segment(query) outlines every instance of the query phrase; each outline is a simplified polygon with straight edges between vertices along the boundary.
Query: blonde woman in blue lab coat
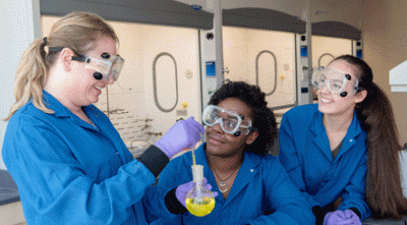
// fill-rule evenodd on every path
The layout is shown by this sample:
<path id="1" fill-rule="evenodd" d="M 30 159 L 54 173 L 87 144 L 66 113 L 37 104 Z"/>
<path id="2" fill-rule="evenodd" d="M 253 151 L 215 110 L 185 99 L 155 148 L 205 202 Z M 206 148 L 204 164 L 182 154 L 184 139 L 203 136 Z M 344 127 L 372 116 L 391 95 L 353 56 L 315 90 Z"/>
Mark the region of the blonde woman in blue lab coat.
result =
<path id="1" fill-rule="evenodd" d="M 179 200 L 169 189 L 159 189 L 151 184 L 156 183 L 156 178 L 172 156 L 183 149 L 193 147 L 200 139 L 200 135 L 204 130 L 202 126 L 192 118 L 178 122 L 159 140 L 135 160 L 121 139 L 119 134 L 105 114 L 91 104 L 98 102 L 102 89 L 117 80 L 124 61 L 117 53 L 118 39 L 113 29 L 101 18 L 95 14 L 80 12 L 73 12 L 62 18 L 54 24 L 48 37 L 34 41 L 23 55 L 17 70 L 15 92 L 16 101 L 7 117 L 8 125 L 3 143 L 2 154 L 5 165 L 17 184 L 27 224 L 147 224 L 148 220 L 146 213 L 170 218 L 183 210 L 172 206 Z"/>
<path id="2" fill-rule="evenodd" d="M 230 82 L 225 84 L 213 94 L 208 106 L 204 109 L 203 121 L 206 126 L 206 141 L 195 151 L 196 163 L 204 166 L 204 176 L 208 182 L 219 195 L 215 199 L 215 207 L 211 213 L 203 217 L 197 217 L 186 211 L 172 219 L 158 220 L 152 224 L 183 224 L 187 225 L 208 224 L 240 225 L 273 224 L 308 225 L 315 224 L 315 219 L 308 202 L 292 182 L 278 159 L 267 152 L 274 144 L 276 138 L 277 130 L 274 114 L 267 106 L 264 93 L 256 86 L 249 85 L 243 82 Z M 193 164 L 192 153 L 188 152 L 172 160 L 163 171 L 159 179 L 158 186 L 171 189 L 192 180 L 191 164 Z"/>
<path id="3" fill-rule="evenodd" d="M 373 81 L 372 69 L 362 60 L 349 55 L 344 55 L 333 60 L 326 68 L 318 69 L 313 72 L 312 82 L 318 89 L 318 104 L 299 106 L 288 111 L 283 116 L 279 133 L 280 143 L 280 159 L 293 181 L 311 203 L 318 224 L 361 224 L 361 220 L 370 216 L 397 219 L 407 212 L 407 205 L 402 193 L 399 166 L 399 151 L 401 147 L 398 142 L 397 131 L 391 106 L 389 101 L 385 94 Z"/>

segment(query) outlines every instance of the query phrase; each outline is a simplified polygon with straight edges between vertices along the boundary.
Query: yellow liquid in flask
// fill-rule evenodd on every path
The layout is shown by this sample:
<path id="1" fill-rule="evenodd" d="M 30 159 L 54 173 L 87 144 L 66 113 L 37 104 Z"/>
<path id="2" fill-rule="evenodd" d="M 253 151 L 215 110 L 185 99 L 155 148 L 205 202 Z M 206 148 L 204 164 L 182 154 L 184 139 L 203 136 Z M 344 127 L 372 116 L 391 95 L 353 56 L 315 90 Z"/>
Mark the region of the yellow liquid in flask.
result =
<path id="1" fill-rule="evenodd" d="M 204 197 L 201 201 L 191 198 L 187 199 L 186 202 L 187 210 L 192 214 L 198 217 L 202 217 L 207 215 L 212 212 L 213 209 L 215 205 L 215 199 L 211 198 Z"/>

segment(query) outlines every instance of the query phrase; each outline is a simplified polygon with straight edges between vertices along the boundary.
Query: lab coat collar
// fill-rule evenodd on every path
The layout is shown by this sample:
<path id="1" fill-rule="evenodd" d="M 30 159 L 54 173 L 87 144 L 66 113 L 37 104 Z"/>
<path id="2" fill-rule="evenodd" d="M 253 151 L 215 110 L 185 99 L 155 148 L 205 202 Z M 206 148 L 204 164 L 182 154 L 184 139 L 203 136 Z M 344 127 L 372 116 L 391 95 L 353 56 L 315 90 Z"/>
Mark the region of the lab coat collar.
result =
<path id="1" fill-rule="evenodd" d="M 59 118 L 63 118 L 66 117 L 71 119 L 75 123 L 80 126 L 94 131 L 100 134 L 105 136 L 114 135 L 118 135 L 115 129 L 105 125 L 106 121 L 100 118 L 105 115 L 93 105 L 83 106 L 82 109 L 89 118 L 96 126 L 97 128 L 88 123 L 84 121 L 74 114 L 49 93 L 43 90 L 43 98 L 45 106 L 55 112 L 54 115 Z M 120 154 L 118 154 L 123 164 L 124 164 L 132 160 L 132 158 L 126 158 L 125 154 L 123 149 L 126 149 L 123 142 L 113 142 L 111 143 L 115 146 L 115 150 Z M 110 138 L 106 138 L 110 140 Z"/>
<path id="2" fill-rule="evenodd" d="M 244 160 L 238 172 L 232 187 L 226 200 L 222 196 L 220 191 L 216 184 L 216 181 L 214 175 L 207 162 L 207 159 L 205 153 L 206 147 L 206 143 L 204 143 L 195 151 L 196 163 L 204 166 L 204 168 L 209 168 L 204 170 L 204 175 L 208 180 L 209 183 L 213 185 L 212 191 L 216 191 L 220 194 L 216 197 L 218 201 L 222 202 L 225 207 L 235 198 L 252 179 L 258 172 L 258 165 L 262 163 L 261 157 L 257 157 L 255 153 L 250 152 L 246 150 L 244 152 Z"/>
<path id="3" fill-rule="evenodd" d="M 321 113 L 318 109 L 313 116 L 313 119 L 311 123 L 311 130 L 315 136 L 314 136 L 313 140 L 314 142 L 327 158 L 333 161 L 332 152 L 331 154 L 330 147 L 327 135 L 325 128 L 323 124 L 323 113 Z"/>
<path id="4" fill-rule="evenodd" d="M 54 97 L 49 93 L 44 90 L 43 91 L 43 100 L 46 107 L 54 111 L 55 112 L 54 114 L 55 116 L 60 118 L 65 117 L 70 117 L 74 122 L 83 127 L 85 127 L 91 129 L 97 130 L 96 128 L 84 121 L 74 114 Z M 94 115 L 90 116 L 91 115 L 87 112 L 91 112 L 95 111 L 90 108 L 90 106 L 84 106 L 82 108 L 85 113 L 96 125 L 96 121 L 93 119 Z"/>
<path id="5" fill-rule="evenodd" d="M 60 103 L 56 98 L 46 91 L 44 89 L 43 93 L 43 97 L 44 105 L 55 112 L 54 115 L 58 117 L 70 117 L 73 113 L 67 108 Z"/>
<path id="6" fill-rule="evenodd" d="M 224 205 L 225 208 L 236 196 L 238 196 L 241 191 L 251 182 L 253 178 L 259 171 L 258 167 L 261 163 L 262 162 L 261 158 L 256 156 L 256 154 L 245 150 L 244 155 L 244 159 L 243 163 L 240 168 L 234 182 L 232 189 L 231 189 Z"/>
<path id="7" fill-rule="evenodd" d="M 336 158 L 337 159 L 338 159 L 345 153 L 356 143 L 356 139 L 358 135 L 362 133 L 361 124 L 357 117 L 356 110 L 354 113 L 353 119 L 349 127 L 340 150 Z"/>
<path id="8" fill-rule="evenodd" d="M 323 124 L 323 113 L 317 110 L 314 115 L 311 125 L 311 130 L 315 136 L 313 140 L 318 147 L 324 154 L 332 163 L 334 161 L 330 149 L 329 140 L 325 128 Z M 336 158 L 339 159 L 346 151 L 350 149 L 355 142 L 355 138 L 362 132 L 360 122 L 357 117 L 356 110 L 355 112 L 352 121 L 345 136 L 344 141 L 340 150 Z"/>

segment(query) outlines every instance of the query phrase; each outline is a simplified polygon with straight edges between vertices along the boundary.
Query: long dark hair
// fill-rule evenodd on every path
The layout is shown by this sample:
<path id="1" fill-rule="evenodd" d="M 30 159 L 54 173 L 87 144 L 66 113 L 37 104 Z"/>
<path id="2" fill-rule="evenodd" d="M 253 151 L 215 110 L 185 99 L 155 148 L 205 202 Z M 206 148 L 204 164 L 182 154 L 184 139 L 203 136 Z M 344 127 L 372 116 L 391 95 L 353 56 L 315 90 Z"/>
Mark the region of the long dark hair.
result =
<path id="1" fill-rule="evenodd" d="M 362 123 L 362 127 L 367 133 L 368 165 L 366 185 L 366 200 L 371 209 L 373 217 L 400 219 L 402 215 L 407 215 L 407 200 L 403 195 L 401 184 L 399 158 L 401 147 L 398 141 L 398 133 L 390 101 L 386 95 L 373 81 L 373 76 L 371 68 L 362 59 L 349 55 L 343 55 L 334 60 L 343 60 L 358 68 L 359 74 L 356 75 L 359 81 L 359 91 L 366 90 L 367 94 L 366 98 L 355 106 L 358 118 Z"/>
<path id="2" fill-rule="evenodd" d="M 256 128 L 259 134 L 256 140 L 251 144 L 246 146 L 247 150 L 257 154 L 263 155 L 272 150 L 277 136 L 277 128 L 275 116 L 271 109 L 267 108 L 267 103 L 265 100 L 265 93 L 261 91 L 259 87 L 254 85 L 250 85 L 244 82 L 236 82 L 228 81 L 220 87 L 212 96 L 208 104 L 217 105 L 223 100 L 227 98 L 236 98 L 242 101 L 250 107 L 254 118 L 253 127 Z"/>

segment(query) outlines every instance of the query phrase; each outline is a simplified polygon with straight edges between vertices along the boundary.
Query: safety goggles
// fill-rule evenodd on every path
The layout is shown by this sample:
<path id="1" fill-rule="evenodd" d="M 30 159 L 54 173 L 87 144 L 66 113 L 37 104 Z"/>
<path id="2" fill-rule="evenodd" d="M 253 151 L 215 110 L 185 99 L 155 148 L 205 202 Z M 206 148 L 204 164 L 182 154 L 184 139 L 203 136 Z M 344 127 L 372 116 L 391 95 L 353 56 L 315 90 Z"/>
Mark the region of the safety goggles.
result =
<path id="1" fill-rule="evenodd" d="M 242 131 L 238 131 L 242 128 L 246 135 L 252 130 L 252 124 L 250 120 L 248 120 L 249 125 L 243 125 L 241 124 L 243 120 L 242 116 L 235 113 L 214 105 L 209 105 L 204 109 L 202 119 L 204 124 L 208 126 L 214 126 L 219 123 L 221 128 L 225 133 L 232 134 L 238 137 Z"/>
<path id="2" fill-rule="evenodd" d="M 347 82 L 351 81 L 351 76 L 340 71 L 334 70 L 334 69 L 319 67 L 321 68 L 316 68 L 313 72 L 311 81 L 313 86 L 319 89 L 326 85 L 329 91 L 333 93 L 342 93 L 346 86 Z M 358 89 L 358 79 L 356 79 L 354 86 L 354 94 Z"/>
<path id="3" fill-rule="evenodd" d="M 112 77 L 115 81 L 117 81 L 124 63 L 124 59 L 120 56 L 118 55 L 112 56 L 108 59 L 98 59 L 91 57 L 79 55 L 77 56 L 73 56 L 72 59 L 78 61 L 87 63 L 86 64 L 86 68 L 94 69 L 95 70 L 103 75 L 103 79 L 107 81 Z"/>

